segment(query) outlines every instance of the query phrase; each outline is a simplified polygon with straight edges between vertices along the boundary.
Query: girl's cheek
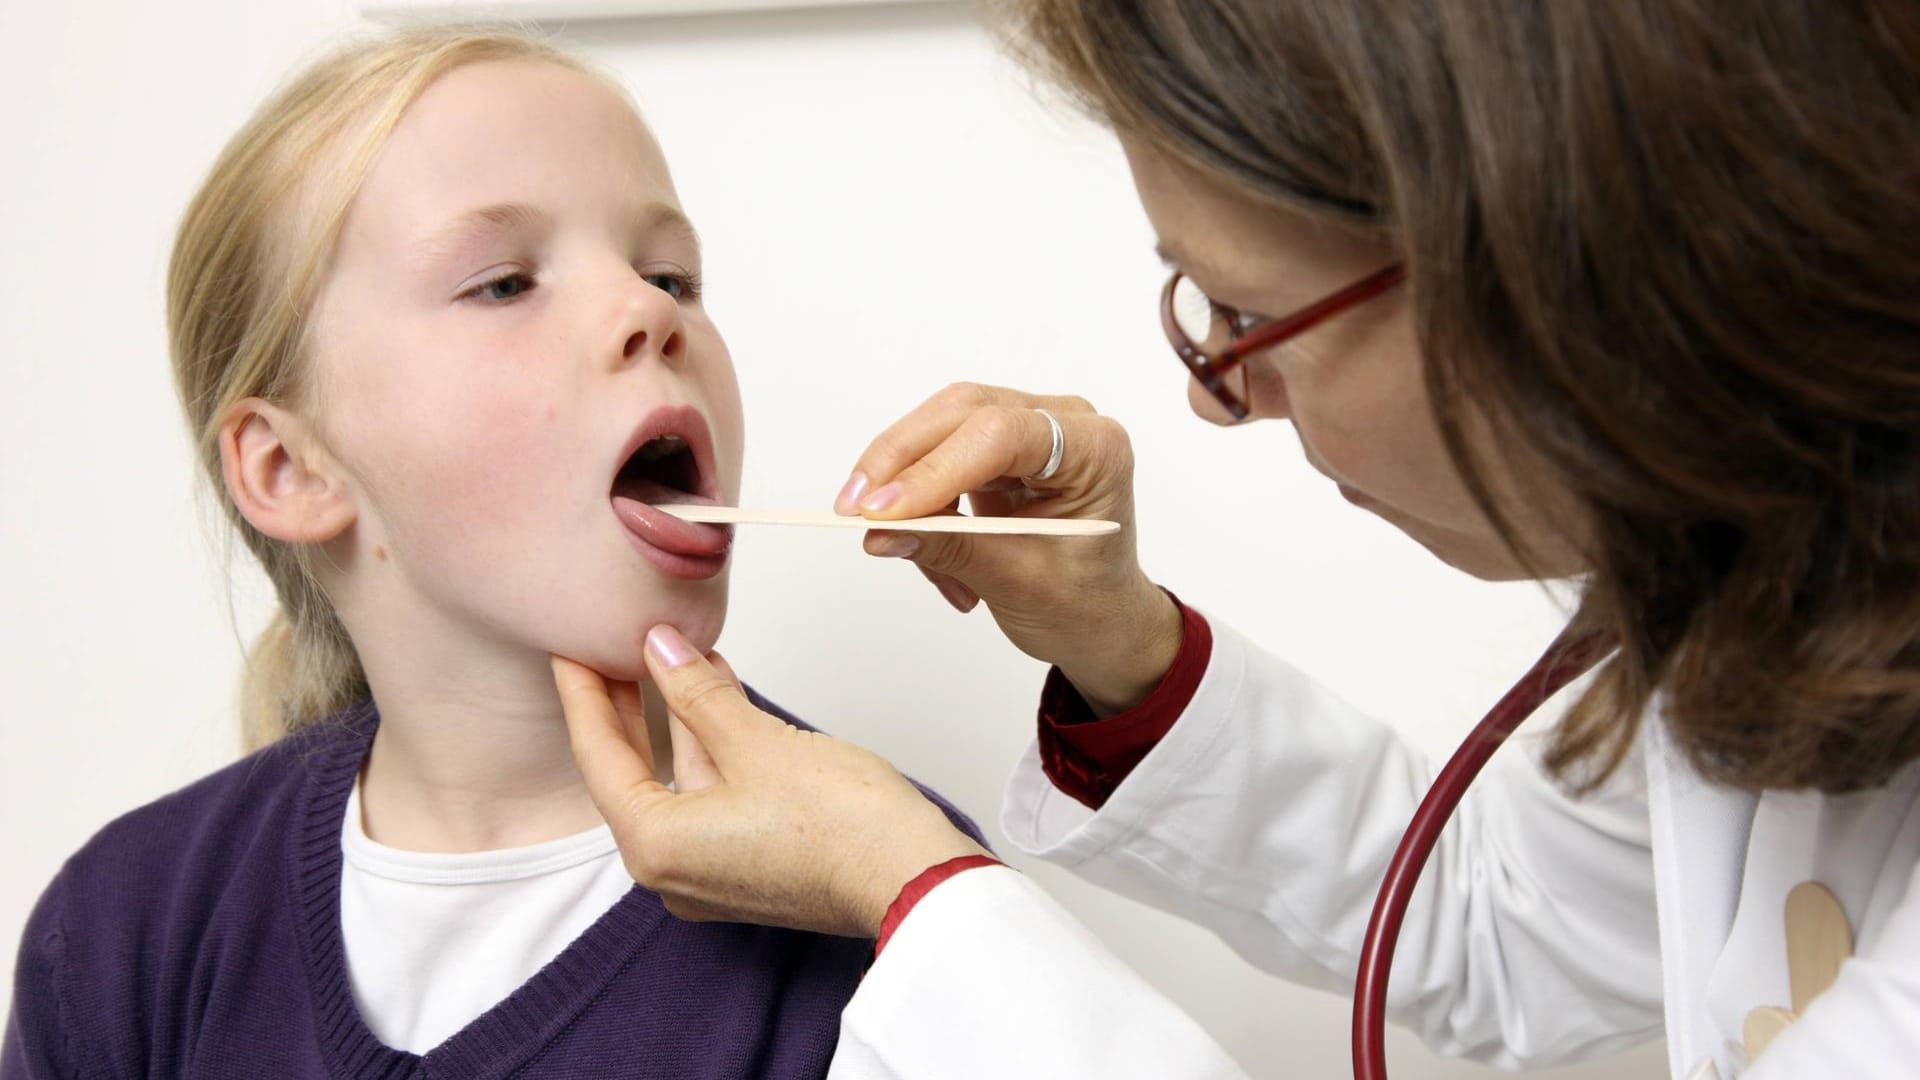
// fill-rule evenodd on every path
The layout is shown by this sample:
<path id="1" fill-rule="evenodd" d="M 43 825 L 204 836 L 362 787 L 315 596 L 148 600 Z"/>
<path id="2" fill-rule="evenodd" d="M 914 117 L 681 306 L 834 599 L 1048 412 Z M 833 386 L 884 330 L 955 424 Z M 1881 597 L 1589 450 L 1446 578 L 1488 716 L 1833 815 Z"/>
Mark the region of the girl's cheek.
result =
<path id="1" fill-rule="evenodd" d="M 736 501 L 739 492 L 745 436 L 744 407 L 736 372 L 723 346 L 715 350 L 719 358 L 707 369 L 709 373 L 703 381 L 704 403 L 712 428 L 721 467 L 725 472 L 722 485 L 727 501 Z"/>
<path id="2" fill-rule="evenodd" d="M 470 383 L 458 392 L 421 400 L 415 423 L 391 416 L 405 433 L 393 452 L 392 467 L 410 473 L 403 488 L 418 510 L 476 523 L 494 523 L 525 515 L 529 498 L 551 499 L 557 494 L 556 481 L 564 475 L 557 459 L 566 425 L 548 417 L 551 395 L 531 388 L 516 393 L 484 383 Z"/>

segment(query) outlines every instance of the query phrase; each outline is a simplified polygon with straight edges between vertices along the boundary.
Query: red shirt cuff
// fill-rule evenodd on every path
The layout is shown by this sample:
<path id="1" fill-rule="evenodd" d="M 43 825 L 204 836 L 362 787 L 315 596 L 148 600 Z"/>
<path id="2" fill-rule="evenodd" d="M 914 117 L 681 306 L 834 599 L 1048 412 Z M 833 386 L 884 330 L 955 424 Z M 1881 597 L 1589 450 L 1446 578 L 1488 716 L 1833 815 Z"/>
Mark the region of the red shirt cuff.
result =
<path id="1" fill-rule="evenodd" d="M 885 913 L 875 945 L 874 954 L 876 959 L 902 922 L 921 899 L 946 880 L 966 870 L 985 866 L 1004 865 L 991 855 L 978 854 L 958 857 L 935 865 L 923 871 L 906 885 Z"/>
<path id="2" fill-rule="evenodd" d="M 1174 598 L 1182 613 L 1182 641 L 1174 663 L 1152 693 L 1139 706 L 1103 719 L 1098 718 L 1057 667 L 1050 671 L 1043 689 L 1039 715 L 1039 749 L 1043 770 L 1055 787 L 1097 811 L 1133 770 L 1169 732 L 1190 703 L 1211 658 L 1211 632 L 1205 618 Z"/>

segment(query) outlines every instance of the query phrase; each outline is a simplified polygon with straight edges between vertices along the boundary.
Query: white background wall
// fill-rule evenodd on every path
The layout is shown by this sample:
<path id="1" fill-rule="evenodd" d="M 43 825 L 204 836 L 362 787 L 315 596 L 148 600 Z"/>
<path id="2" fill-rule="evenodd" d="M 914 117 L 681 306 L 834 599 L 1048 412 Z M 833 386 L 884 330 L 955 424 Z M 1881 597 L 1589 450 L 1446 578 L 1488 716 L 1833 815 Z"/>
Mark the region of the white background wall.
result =
<path id="1" fill-rule="evenodd" d="M 1143 557 L 1160 580 L 1400 725 L 1416 743 L 1443 753 L 1552 635 L 1558 610 L 1535 587 L 1480 585 L 1443 568 L 1386 526 L 1353 510 L 1302 464 L 1286 427 L 1216 432 L 1191 417 L 1152 306 L 1162 276 L 1116 149 L 1099 130 L 1037 99 L 958 5 L 579 23 L 565 32 L 630 80 L 669 152 L 685 202 L 706 237 L 711 303 L 740 367 L 750 416 L 746 501 L 776 507 L 825 507 L 865 440 L 925 395 L 957 377 L 1084 395 L 1131 426 L 1139 451 Z M 0 300 L 0 684 L 8 691 L 0 738 L 0 974 L 32 903 L 61 860 L 107 820 L 232 759 L 239 645 L 259 623 L 268 591 L 251 566 L 235 567 L 232 610 L 167 376 L 161 301 L 166 250 L 179 213 L 217 149 L 273 82 L 355 19 L 342 0 L 15 3 L 0 9 L 0 222 L 6 269 Z M 745 533 L 738 546 L 734 611 L 723 644 L 748 680 L 812 721 L 874 747 L 991 823 L 1005 771 L 1027 740 L 1040 669 L 1004 645 L 983 613 L 959 618 L 908 567 L 863 558 L 855 534 Z M 1254 974 L 1207 934 L 1084 886 L 1047 867 L 1027 867 L 1149 977 L 1193 1011 L 1258 1075 L 1340 1075 L 1346 1067 L 1346 1002 Z M 1402 1073 L 1462 1079 L 1489 1071 L 1435 1059 L 1399 1034 L 1391 1043 Z M 1658 1076 L 1663 1058 L 1655 1048 L 1552 1075 L 1581 1078 Z"/>

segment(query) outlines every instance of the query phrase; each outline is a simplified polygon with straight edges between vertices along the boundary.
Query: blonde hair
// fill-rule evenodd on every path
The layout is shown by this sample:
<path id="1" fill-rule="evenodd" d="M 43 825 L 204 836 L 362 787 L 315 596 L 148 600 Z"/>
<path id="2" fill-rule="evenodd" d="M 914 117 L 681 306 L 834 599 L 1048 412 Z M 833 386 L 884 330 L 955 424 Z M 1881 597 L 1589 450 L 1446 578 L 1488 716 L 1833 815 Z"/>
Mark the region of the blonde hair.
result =
<path id="1" fill-rule="evenodd" d="M 347 212 L 378 153 L 403 114 L 433 81 L 456 68 L 485 61 L 527 59 L 554 63 L 602 80 L 624 96 L 618 85 L 580 60 L 517 30 L 494 27 L 433 27 L 404 30 L 351 42 L 310 64 L 260 106 L 225 147 L 187 209 L 171 255 L 167 299 L 169 342 L 176 384 L 193 435 L 196 453 L 225 517 L 263 566 L 277 593 L 280 609 L 249 651 L 241 696 L 243 742 L 254 749 L 357 702 L 370 691 L 355 647 L 312 571 L 312 551 L 267 537 L 245 520 L 224 485 L 219 440 L 221 424 L 236 403 L 253 396 L 288 407 L 312 404 L 312 389 L 304 361 L 306 320 Z"/>

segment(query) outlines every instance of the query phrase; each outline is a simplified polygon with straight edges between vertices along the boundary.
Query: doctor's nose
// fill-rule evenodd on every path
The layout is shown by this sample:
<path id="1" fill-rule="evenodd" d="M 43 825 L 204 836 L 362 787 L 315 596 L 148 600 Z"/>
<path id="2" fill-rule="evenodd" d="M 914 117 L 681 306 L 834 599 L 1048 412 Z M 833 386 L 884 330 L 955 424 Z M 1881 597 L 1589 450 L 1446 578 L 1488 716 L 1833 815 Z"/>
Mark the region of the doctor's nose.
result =
<path id="1" fill-rule="evenodd" d="M 1210 423 L 1220 426 L 1234 426 L 1257 419 L 1270 418 L 1275 415 L 1270 402 L 1253 400 L 1249 395 L 1250 388 L 1244 366 L 1227 374 L 1233 393 L 1253 411 L 1244 419 L 1239 419 L 1194 377 L 1189 375 L 1186 388 L 1190 407 L 1195 414 Z"/>

